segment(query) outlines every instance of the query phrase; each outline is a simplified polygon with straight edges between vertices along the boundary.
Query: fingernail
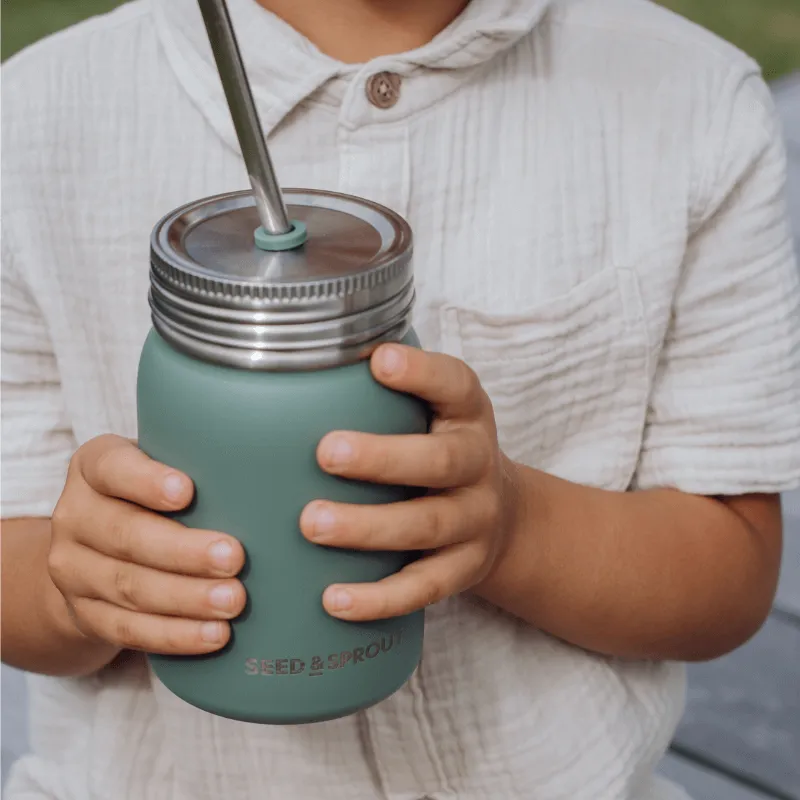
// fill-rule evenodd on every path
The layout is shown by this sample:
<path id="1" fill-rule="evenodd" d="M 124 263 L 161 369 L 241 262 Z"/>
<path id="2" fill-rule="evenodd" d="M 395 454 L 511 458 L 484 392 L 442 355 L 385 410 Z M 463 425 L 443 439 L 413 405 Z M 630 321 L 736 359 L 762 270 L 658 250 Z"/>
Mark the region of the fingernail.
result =
<path id="1" fill-rule="evenodd" d="M 227 541 L 218 541 L 210 546 L 208 551 L 211 559 L 218 568 L 224 570 L 230 569 L 232 565 L 233 555 L 233 548 Z"/>
<path id="2" fill-rule="evenodd" d="M 221 641 L 223 637 L 221 624 L 217 622 L 206 622 L 201 625 L 201 636 L 203 641 L 211 643 L 216 643 Z"/>
<path id="3" fill-rule="evenodd" d="M 316 536 L 331 532 L 335 526 L 337 521 L 335 513 L 327 506 L 323 504 L 313 504 L 309 509 L 307 513 L 312 535 Z"/>
<path id="4" fill-rule="evenodd" d="M 400 350 L 394 347 L 385 347 L 380 351 L 379 358 L 379 367 L 382 373 L 388 376 L 398 373 L 402 368 L 404 357 Z"/>
<path id="5" fill-rule="evenodd" d="M 344 611 L 352 608 L 353 602 L 352 595 L 346 590 L 337 588 L 327 590 L 325 594 L 325 605 L 332 611 Z"/>
<path id="6" fill-rule="evenodd" d="M 209 592 L 209 598 L 212 605 L 218 609 L 227 610 L 232 607 L 234 600 L 234 593 L 232 587 L 225 585 L 218 585 Z"/>
<path id="7" fill-rule="evenodd" d="M 352 459 L 353 453 L 353 448 L 349 441 L 343 437 L 334 437 L 326 444 L 325 451 L 325 456 L 327 461 L 330 465 L 339 466 L 344 465 Z"/>
<path id="8" fill-rule="evenodd" d="M 171 500 L 176 500 L 180 498 L 184 491 L 185 487 L 185 479 L 180 475 L 176 473 L 170 473 L 164 480 L 162 486 L 167 497 Z"/>

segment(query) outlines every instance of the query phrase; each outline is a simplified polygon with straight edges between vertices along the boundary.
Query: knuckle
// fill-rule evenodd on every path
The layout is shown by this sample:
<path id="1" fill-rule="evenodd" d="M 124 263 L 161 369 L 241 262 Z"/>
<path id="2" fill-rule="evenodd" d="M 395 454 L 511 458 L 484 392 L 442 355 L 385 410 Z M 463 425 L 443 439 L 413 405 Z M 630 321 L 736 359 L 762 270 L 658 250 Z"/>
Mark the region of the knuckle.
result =
<path id="1" fill-rule="evenodd" d="M 109 434 L 104 434 L 92 440 L 84 446 L 84 453 L 81 458 L 82 470 L 85 480 L 92 488 L 103 493 L 109 493 L 122 466 L 126 464 L 133 446 L 130 442 L 115 435 Z"/>
<path id="2" fill-rule="evenodd" d="M 454 515 L 451 502 L 447 501 L 443 501 L 432 504 L 429 519 L 429 530 L 434 542 L 439 546 L 449 543 L 452 539 L 458 525 L 458 522 Z"/>
<path id="3" fill-rule="evenodd" d="M 357 467 L 361 471 L 369 472 L 376 477 L 386 476 L 392 468 L 392 460 L 387 448 L 381 444 L 370 439 L 366 438 L 357 442 L 352 466 Z"/>
<path id="4" fill-rule="evenodd" d="M 424 527 L 420 526 L 414 526 L 409 529 L 403 541 L 405 550 L 410 551 L 423 551 L 437 547 L 436 534 L 430 531 L 426 531 Z M 434 541 L 432 543 L 432 536 Z"/>
<path id="5" fill-rule="evenodd" d="M 472 551 L 472 556 L 468 562 L 469 573 L 472 577 L 471 583 L 477 583 L 484 577 L 490 568 L 493 551 L 493 547 L 491 541 L 487 539 L 480 539 L 475 542 Z"/>
<path id="6" fill-rule="evenodd" d="M 342 525 L 342 533 L 339 534 L 342 540 L 346 538 L 354 542 L 357 540 L 367 543 L 375 543 L 381 540 L 384 529 L 378 520 L 376 520 L 374 515 L 368 511 L 364 514 L 354 514 L 347 524 Z"/>
<path id="7" fill-rule="evenodd" d="M 136 575 L 136 571 L 126 564 L 120 564 L 116 569 L 114 573 L 114 587 L 117 598 L 121 601 L 123 605 L 134 608 L 138 608 L 141 591 L 138 579 Z"/>
<path id="8" fill-rule="evenodd" d="M 125 515 L 117 515 L 111 521 L 107 533 L 108 539 L 114 550 L 121 558 L 128 560 L 135 560 L 134 555 L 135 545 L 135 537 L 133 529 Z"/>
<path id="9" fill-rule="evenodd" d="M 476 372 L 470 367 L 465 365 L 460 374 L 460 389 L 464 396 L 473 396 L 482 393 L 482 386 L 479 378 Z"/>
<path id="10" fill-rule="evenodd" d="M 420 586 L 420 596 L 424 606 L 428 606 L 433 605 L 441 601 L 447 595 L 442 581 L 436 577 L 430 576 L 423 579 Z"/>
<path id="11" fill-rule="evenodd" d="M 446 526 L 445 515 L 441 504 L 437 503 L 432 505 L 429 513 L 428 528 L 434 541 L 438 542 L 443 539 L 446 531 Z"/>
<path id="12" fill-rule="evenodd" d="M 498 492 L 491 490 L 487 490 L 483 501 L 484 515 L 486 523 L 491 526 L 499 525 L 503 516 L 503 501 Z"/>
<path id="13" fill-rule="evenodd" d="M 94 478 L 94 484 L 93 488 L 97 488 L 108 485 L 107 476 L 112 472 L 117 456 L 116 450 L 109 447 L 100 450 L 94 460 L 92 474 Z"/>
<path id="14" fill-rule="evenodd" d="M 475 447 L 480 456 L 480 460 L 487 470 L 491 468 L 495 462 L 495 453 L 497 449 L 496 440 L 488 431 L 482 429 L 475 438 Z"/>
<path id="15" fill-rule="evenodd" d="M 403 613 L 403 609 L 396 606 L 386 594 L 381 594 L 377 600 L 374 615 L 377 619 L 386 619 L 399 614 Z"/>
<path id="16" fill-rule="evenodd" d="M 208 603 L 206 594 L 199 596 L 190 593 L 181 578 L 173 576 L 167 576 L 163 582 L 162 588 L 166 613 L 182 616 L 199 616 L 207 610 Z"/>
<path id="17" fill-rule="evenodd" d="M 129 619 L 123 615 L 119 615 L 111 622 L 111 631 L 109 639 L 115 645 L 125 649 L 139 649 L 141 643 Z"/>
<path id="18" fill-rule="evenodd" d="M 69 509 L 69 505 L 63 494 L 55 506 L 51 518 L 51 529 L 54 535 L 61 535 L 61 533 L 69 529 L 72 515 Z"/>
<path id="19" fill-rule="evenodd" d="M 378 472 L 380 476 L 389 476 L 393 470 L 393 459 L 392 454 L 389 448 L 381 446 L 374 447 L 374 453 L 373 458 L 375 459 Z"/>
<path id="20" fill-rule="evenodd" d="M 91 446 L 93 452 L 98 452 L 98 459 L 107 456 L 117 454 L 122 450 L 124 452 L 128 447 L 133 446 L 130 441 L 114 434 L 105 433 L 96 437 L 87 444 L 87 447 Z"/>
<path id="21" fill-rule="evenodd" d="M 162 649 L 167 652 L 178 653 L 185 652 L 192 649 L 191 645 L 200 645 L 201 639 L 199 631 L 195 631 L 194 634 L 188 634 L 182 630 L 180 625 L 176 625 L 166 624 L 163 634 L 162 645 Z"/>
<path id="22" fill-rule="evenodd" d="M 149 511 L 142 512 L 136 511 L 137 517 L 128 527 L 127 540 L 131 562 L 159 569 L 170 574 L 183 574 L 188 572 L 212 576 L 215 562 L 209 552 L 209 541 L 203 536 L 191 537 L 186 535 L 186 528 L 176 521 L 165 519 Z"/>
<path id="23" fill-rule="evenodd" d="M 61 546 L 55 545 L 50 548 L 47 560 L 48 571 L 53 581 L 57 587 L 63 586 L 68 580 L 72 574 L 72 570 L 68 550 Z"/>
<path id="24" fill-rule="evenodd" d="M 65 599 L 65 603 L 68 616 L 80 633 L 87 637 L 97 639 L 103 639 L 96 629 L 91 620 L 91 616 L 87 614 L 83 603 L 80 599 L 76 598 L 70 601 Z"/>
<path id="25" fill-rule="evenodd" d="M 71 456 L 68 464 L 67 475 L 68 480 L 78 478 L 82 472 L 82 468 L 83 448 L 78 448 Z"/>
<path id="26" fill-rule="evenodd" d="M 457 467 L 458 462 L 458 458 L 455 452 L 455 443 L 450 439 L 444 439 L 441 446 L 437 448 L 434 460 L 434 468 L 437 474 L 445 478 L 449 478 Z"/>

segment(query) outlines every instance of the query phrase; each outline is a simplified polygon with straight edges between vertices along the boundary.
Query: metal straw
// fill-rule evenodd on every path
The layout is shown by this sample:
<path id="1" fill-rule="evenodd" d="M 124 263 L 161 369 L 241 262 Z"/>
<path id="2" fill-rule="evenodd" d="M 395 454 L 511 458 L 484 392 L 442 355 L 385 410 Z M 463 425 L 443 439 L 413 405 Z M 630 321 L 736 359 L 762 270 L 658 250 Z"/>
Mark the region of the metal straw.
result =
<path id="1" fill-rule="evenodd" d="M 278 235 L 288 233 L 292 228 L 271 160 L 233 27 L 226 0 L 198 0 L 239 141 L 255 196 L 258 212 L 263 228 L 269 234 Z"/>

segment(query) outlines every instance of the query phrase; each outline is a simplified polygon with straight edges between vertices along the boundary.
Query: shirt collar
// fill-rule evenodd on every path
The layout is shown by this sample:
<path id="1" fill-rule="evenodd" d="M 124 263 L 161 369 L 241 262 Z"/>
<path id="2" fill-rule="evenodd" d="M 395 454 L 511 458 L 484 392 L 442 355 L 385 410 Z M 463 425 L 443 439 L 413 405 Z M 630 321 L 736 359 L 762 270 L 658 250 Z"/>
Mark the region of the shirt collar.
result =
<path id="1" fill-rule="evenodd" d="M 407 75 L 424 70 L 447 71 L 449 79 L 438 84 L 451 90 L 458 72 L 465 76 L 469 69 L 489 61 L 511 47 L 534 28 L 545 13 L 552 0 L 472 0 L 461 15 L 434 39 L 419 49 L 402 54 L 378 58 L 366 65 L 343 64 L 323 54 L 304 37 L 253 0 L 227 0 L 265 133 L 269 134 L 292 109 L 337 77 L 349 77 L 367 69 L 371 73 L 386 69 Z M 168 61 L 184 89 L 211 124 L 234 147 L 235 136 L 196 0 L 152 0 L 156 28 Z M 427 97 L 424 103 L 429 106 L 433 98 Z"/>

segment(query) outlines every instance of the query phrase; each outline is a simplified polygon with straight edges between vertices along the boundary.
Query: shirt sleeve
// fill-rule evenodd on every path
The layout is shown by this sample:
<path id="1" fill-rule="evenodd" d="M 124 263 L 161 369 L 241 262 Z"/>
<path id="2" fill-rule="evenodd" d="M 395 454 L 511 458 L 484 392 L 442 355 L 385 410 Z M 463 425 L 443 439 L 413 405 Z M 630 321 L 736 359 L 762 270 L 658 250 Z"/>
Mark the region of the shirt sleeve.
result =
<path id="1" fill-rule="evenodd" d="M 15 269 L 14 261 L 4 230 L 2 247 L 1 338 L 2 358 L 0 365 L 2 376 L 2 469 L 1 494 L 3 518 L 50 517 L 64 485 L 68 463 L 76 445 L 65 410 L 57 364 L 47 326 L 31 292 Z"/>
<path id="2" fill-rule="evenodd" d="M 769 90 L 759 75 L 744 77 L 720 104 L 700 160 L 705 165 L 696 186 L 695 211 L 681 276 L 673 300 L 672 314 L 655 375 L 635 484 L 637 488 L 667 486 L 696 494 L 715 495 L 783 492 L 800 486 L 800 284 L 786 204 L 786 157 L 779 120 Z"/>

